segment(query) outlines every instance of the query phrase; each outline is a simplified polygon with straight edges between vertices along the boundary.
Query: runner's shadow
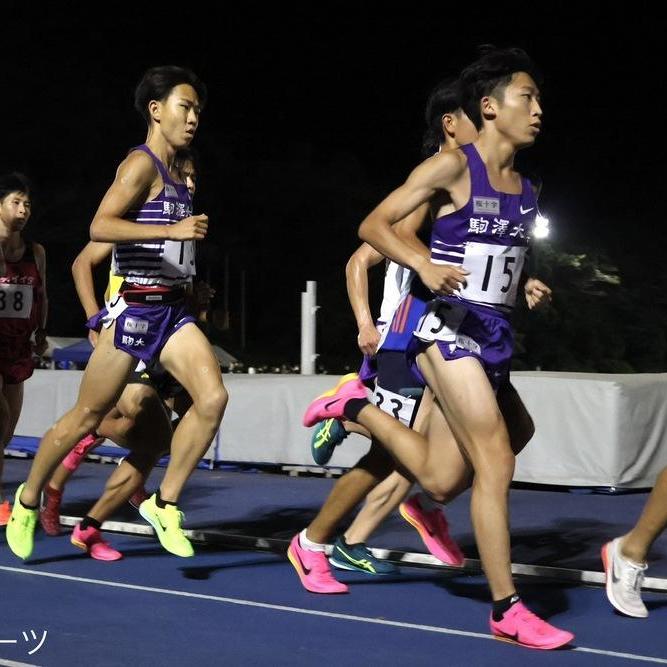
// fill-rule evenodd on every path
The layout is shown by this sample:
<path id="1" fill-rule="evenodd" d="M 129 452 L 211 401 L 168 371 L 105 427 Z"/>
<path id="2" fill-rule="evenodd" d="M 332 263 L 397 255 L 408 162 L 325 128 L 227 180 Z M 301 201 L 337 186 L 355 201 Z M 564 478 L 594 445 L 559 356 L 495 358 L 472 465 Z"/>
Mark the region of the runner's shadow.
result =
<path id="1" fill-rule="evenodd" d="M 261 558 L 241 560 L 224 563 L 216 565 L 185 567 L 179 568 L 185 578 L 193 580 L 208 580 L 216 571 L 224 571 L 238 568 L 272 566 L 284 563 L 283 559 L 277 556 L 273 559 L 259 559 Z"/>
<path id="2" fill-rule="evenodd" d="M 39 565 L 71 561 L 84 560 L 95 560 L 85 553 L 80 553 L 62 554 L 42 558 L 32 559 L 26 562 L 32 565 Z M 122 551 L 124 559 L 132 558 L 133 559 L 149 557 L 162 555 L 167 556 L 172 556 L 162 548 L 150 546 L 152 547 L 127 549 Z"/>

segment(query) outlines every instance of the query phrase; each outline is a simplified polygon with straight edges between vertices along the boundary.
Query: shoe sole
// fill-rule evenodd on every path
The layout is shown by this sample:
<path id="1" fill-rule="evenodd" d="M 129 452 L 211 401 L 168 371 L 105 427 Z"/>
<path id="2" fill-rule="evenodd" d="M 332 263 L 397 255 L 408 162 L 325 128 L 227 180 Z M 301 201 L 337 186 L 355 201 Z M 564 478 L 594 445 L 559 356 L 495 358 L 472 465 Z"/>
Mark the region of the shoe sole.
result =
<path id="1" fill-rule="evenodd" d="M 422 524 L 412 517 L 401 505 L 399 508 L 399 512 L 404 519 L 417 530 L 418 533 L 428 551 L 433 555 L 428 547 L 427 540 L 430 536 L 426 530 L 422 526 Z M 442 563 L 450 567 L 460 568 L 464 566 L 465 560 L 458 562 L 449 562 L 441 559 L 434 555 Z"/>
<path id="2" fill-rule="evenodd" d="M 368 570 L 363 569 L 353 565 L 344 563 L 335 559 L 334 557 L 329 557 L 330 564 L 337 568 L 342 570 L 359 572 L 365 574 L 372 576 L 385 576 L 399 573 L 397 569 L 389 572 L 372 572 Z"/>
<path id="3" fill-rule="evenodd" d="M 167 547 L 162 540 L 161 536 L 165 532 L 160 525 L 159 529 L 156 525 L 156 523 L 151 516 L 143 512 L 140 505 L 139 510 L 140 515 L 153 527 L 155 534 L 163 548 L 168 552 L 179 557 L 186 558 L 194 556 L 194 549 L 193 553 L 185 554 L 176 553 Z"/>
<path id="4" fill-rule="evenodd" d="M 294 554 L 290 545 L 287 551 L 287 555 L 290 562 L 294 568 L 304 588 L 311 593 L 328 595 L 345 594 L 349 592 L 347 589 L 338 591 L 329 591 L 313 590 L 307 583 L 306 576 L 301 567 L 298 560 Z"/>
<path id="5" fill-rule="evenodd" d="M 70 541 L 72 545 L 84 551 L 93 559 L 102 562 L 114 562 L 119 560 L 123 558 L 122 554 L 116 558 L 100 558 L 93 556 L 88 547 L 85 543 L 75 539 L 71 537 Z"/>
<path id="6" fill-rule="evenodd" d="M 504 642 L 525 648 L 540 650 L 553 650 L 565 646 L 573 641 L 574 637 L 565 641 L 555 643 L 543 646 L 532 645 L 523 643 L 511 638 L 497 635 L 494 634 L 493 637 L 495 640 Z"/>
<path id="7" fill-rule="evenodd" d="M 607 546 L 612 544 L 611 543 L 603 545 L 601 549 L 601 558 L 605 574 L 605 588 L 608 600 L 613 607 L 621 614 L 634 618 L 648 618 L 648 613 L 645 615 L 639 615 L 635 613 L 632 613 L 624 609 L 616 600 L 613 594 L 612 583 L 610 573 L 610 563 L 606 552 L 607 550 Z"/>

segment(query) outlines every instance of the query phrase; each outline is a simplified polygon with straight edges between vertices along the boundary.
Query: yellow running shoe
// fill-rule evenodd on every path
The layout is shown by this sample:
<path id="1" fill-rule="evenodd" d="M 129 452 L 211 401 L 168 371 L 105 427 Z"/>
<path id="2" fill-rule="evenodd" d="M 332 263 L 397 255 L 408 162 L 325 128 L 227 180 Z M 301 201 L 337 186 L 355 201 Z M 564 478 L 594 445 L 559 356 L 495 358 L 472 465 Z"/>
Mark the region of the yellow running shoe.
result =
<path id="1" fill-rule="evenodd" d="M 13 553 L 20 558 L 25 559 L 29 558 L 32 553 L 34 544 L 34 534 L 39 512 L 38 509 L 31 510 L 26 508 L 21 504 L 19 499 L 26 483 L 22 483 L 18 488 L 15 495 L 15 500 L 10 518 L 6 528 L 6 538 L 9 546 Z"/>
<path id="2" fill-rule="evenodd" d="M 194 557 L 194 549 L 182 530 L 181 525 L 183 514 L 175 505 L 168 503 L 164 509 L 157 506 L 155 493 L 149 498 L 142 502 L 139 508 L 140 515 L 152 525 L 159 540 L 164 548 L 172 554 L 182 557 Z"/>

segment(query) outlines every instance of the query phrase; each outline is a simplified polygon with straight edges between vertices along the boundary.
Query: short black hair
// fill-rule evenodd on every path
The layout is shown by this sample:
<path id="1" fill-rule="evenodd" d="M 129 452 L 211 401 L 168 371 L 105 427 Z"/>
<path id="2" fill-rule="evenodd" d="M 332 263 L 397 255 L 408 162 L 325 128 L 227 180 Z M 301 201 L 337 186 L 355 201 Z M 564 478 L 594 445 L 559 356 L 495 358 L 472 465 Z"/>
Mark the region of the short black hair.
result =
<path id="1" fill-rule="evenodd" d="M 11 173 L 0 176 L 0 201 L 8 195 L 12 193 L 17 192 L 27 195 L 30 195 L 31 187 L 29 181 L 23 174 L 16 172 Z"/>
<path id="2" fill-rule="evenodd" d="M 445 140 L 442 124 L 443 115 L 461 110 L 461 92 L 459 82 L 456 77 L 448 77 L 439 82 L 432 90 L 427 101 L 425 112 L 426 129 L 422 140 L 422 152 L 425 158 L 438 151 L 439 146 Z"/>
<path id="3" fill-rule="evenodd" d="M 191 70 L 178 66 L 160 66 L 151 68 L 145 72 L 135 90 L 134 104 L 135 108 L 146 121 L 150 125 L 150 116 L 148 110 L 148 105 L 151 100 L 163 101 L 167 98 L 174 87 L 183 84 L 188 84 L 192 86 L 198 95 L 201 107 L 205 106 L 207 95 L 206 85 Z"/>
<path id="4" fill-rule="evenodd" d="M 477 60 L 463 70 L 460 76 L 462 108 L 478 130 L 482 128 L 482 115 L 480 107 L 480 102 L 483 97 L 493 94 L 501 97 L 505 88 L 511 81 L 513 75 L 519 72 L 525 72 L 531 76 L 539 86 L 542 82 L 542 76 L 534 62 L 529 57 L 526 52 L 519 48 L 499 48 L 489 45 L 479 47 L 481 55 Z"/>

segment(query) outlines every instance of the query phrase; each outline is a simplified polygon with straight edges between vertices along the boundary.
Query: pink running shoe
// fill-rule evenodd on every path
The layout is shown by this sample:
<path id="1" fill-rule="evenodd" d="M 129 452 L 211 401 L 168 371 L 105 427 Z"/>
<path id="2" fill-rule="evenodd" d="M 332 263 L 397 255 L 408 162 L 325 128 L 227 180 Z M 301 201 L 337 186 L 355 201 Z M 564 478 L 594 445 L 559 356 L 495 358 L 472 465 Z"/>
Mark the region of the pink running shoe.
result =
<path id="1" fill-rule="evenodd" d="M 45 505 L 40 511 L 39 516 L 40 522 L 43 529 L 49 536 L 57 536 L 61 534 L 60 519 L 60 509 L 63 492 L 52 488 L 48 484 L 44 490 Z"/>
<path id="2" fill-rule="evenodd" d="M 300 546 L 298 533 L 291 541 L 287 553 L 289 559 L 296 571 L 304 587 L 310 592 L 327 594 L 348 593 L 348 586 L 336 580 L 331 573 L 329 563 L 324 552 L 317 552 L 304 549 Z"/>
<path id="3" fill-rule="evenodd" d="M 336 386 L 318 397 L 310 403 L 303 418 L 304 426 L 309 427 L 321 421 L 331 418 L 339 419 L 344 416 L 343 409 L 348 400 L 355 398 L 367 399 L 368 395 L 366 389 L 359 379 L 358 373 L 351 373 L 342 377 Z"/>
<path id="4" fill-rule="evenodd" d="M 72 472 L 74 472 L 79 466 L 90 449 L 99 445 L 104 441 L 104 438 L 100 437 L 93 433 L 91 433 L 83 437 L 67 455 L 62 462 L 63 466 Z"/>
<path id="5" fill-rule="evenodd" d="M 457 567 L 462 567 L 464 563 L 464 556 L 459 546 L 449 534 L 447 521 L 442 511 L 437 508 L 427 512 L 422 509 L 419 503 L 418 496 L 414 495 L 399 505 L 399 510 L 404 519 L 416 529 L 429 552 L 445 564 Z"/>
<path id="6" fill-rule="evenodd" d="M 561 647 L 571 642 L 574 638 L 573 634 L 555 627 L 540 618 L 525 607 L 521 601 L 514 603 L 503 616 L 502 621 L 494 621 L 491 614 L 490 619 L 490 627 L 495 638 L 530 648 L 547 650 Z"/>
<path id="7" fill-rule="evenodd" d="M 86 530 L 81 530 L 79 522 L 74 529 L 71 536 L 71 543 L 75 546 L 84 550 L 94 559 L 102 561 L 114 561 L 123 558 L 122 553 L 111 547 L 107 542 L 103 540 L 100 531 L 96 528 L 90 525 Z"/>

